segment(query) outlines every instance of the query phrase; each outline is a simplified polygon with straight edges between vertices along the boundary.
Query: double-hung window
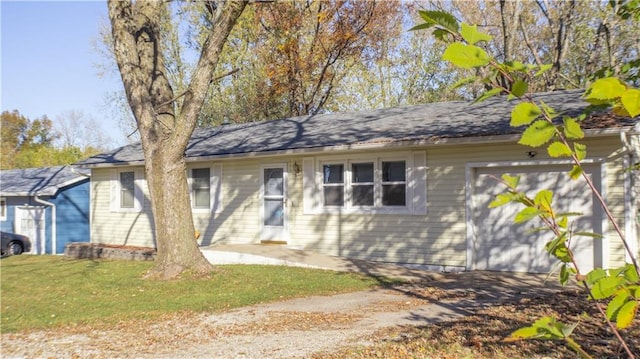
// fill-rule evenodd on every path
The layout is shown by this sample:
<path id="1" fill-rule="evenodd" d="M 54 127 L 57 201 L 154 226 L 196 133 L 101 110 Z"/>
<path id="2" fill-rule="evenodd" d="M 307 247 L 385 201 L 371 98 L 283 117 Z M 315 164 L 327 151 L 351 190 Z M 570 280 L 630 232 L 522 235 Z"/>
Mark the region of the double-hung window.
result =
<path id="1" fill-rule="evenodd" d="M 222 174 L 222 163 L 208 164 L 205 168 L 202 164 L 187 168 L 188 180 L 190 192 L 191 207 L 195 213 L 220 213 L 222 207 L 221 203 L 222 197 L 222 190 L 221 186 Z"/>
<path id="2" fill-rule="evenodd" d="M 373 207 L 375 202 L 374 186 L 375 188 L 374 177 L 374 162 L 365 162 L 361 163 L 351 163 L 351 205 L 355 207 L 362 206 Z"/>
<path id="3" fill-rule="evenodd" d="M 405 206 L 406 204 L 407 185 L 406 176 L 406 161 L 381 161 L 381 182 L 382 194 L 381 198 L 382 202 L 382 206 Z"/>
<path id="4" fill-rule="evenodd" d="M 112 212 L 138 212 L 143 210 L 144 200 L 143 190 L 144 180 L 143 170 L 140 168 L 123 168 L 121 169 L 113 170 L 111 174 L 111 197 L 110 204 Z"/>
<path id="5" fill-rule="evenodd" d="M 193 168 L 191 171 L 191 179 L 192 205 L 194 209 L 209 209 L 211 206 L 211 172 L 210 168 Z"/>
<path id="6" fill-rule="evenodd" d="M 338 164 L 322 164 L 323 184 L 323 189 L 324 207 L 340 207 L 344 206 L 344 195 L 345 191 L 344 172 L 345 167 L 343 163 Z"/>
<path id="7" fill-rule="evenodd" d="M 120 204 L 120 209 L 133 209 L 135 206 L 135 171 L 123 171 L 119 172 Z"/>

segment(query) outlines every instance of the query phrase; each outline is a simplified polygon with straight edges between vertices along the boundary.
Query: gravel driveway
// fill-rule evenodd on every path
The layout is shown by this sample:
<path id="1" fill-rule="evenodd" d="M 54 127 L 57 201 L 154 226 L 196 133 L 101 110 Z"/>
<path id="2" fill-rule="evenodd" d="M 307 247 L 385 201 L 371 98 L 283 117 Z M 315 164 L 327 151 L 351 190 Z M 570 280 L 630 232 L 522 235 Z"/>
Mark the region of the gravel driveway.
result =
<path id="1" fill-rule="evenodd" d="M 214 314 L 174 314 L 152 322 L 141 320 L 128 321 L 104 330 L 81 327 L 25 333 L 2 334 L 2 358 L 279 358 L 306 357 L 315 353 L 332 352 L 347 346 L 368 345 L 371 334 L 382 328 L 406 325 L 423 325 L 431 322 L 451 320 L 470 313 L 477 308 L 508 300 L 528 290 L 555 290 L 555 288 L 532 286 L 521 281 L 507 282 L 479 278 L 477 274 L 441 276 L 434 282 L 328 296 L 309 297 L 274 303 L 256 305 Z"/>

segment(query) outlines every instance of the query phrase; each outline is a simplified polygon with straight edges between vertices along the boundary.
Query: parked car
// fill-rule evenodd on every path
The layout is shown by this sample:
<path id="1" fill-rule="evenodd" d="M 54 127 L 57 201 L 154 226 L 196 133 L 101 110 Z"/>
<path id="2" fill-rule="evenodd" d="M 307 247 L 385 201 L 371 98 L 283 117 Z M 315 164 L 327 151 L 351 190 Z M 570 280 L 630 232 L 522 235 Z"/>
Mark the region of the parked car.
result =
<path id="1" fill-rule="evenodd" d="M 2 256 L 13 255 L 18 255 L 31 250 L 31 242 L 28 237 L 23 235 L 4 232 L 0 232 L 1 238 L 1 244 L 0 251 Z"/>

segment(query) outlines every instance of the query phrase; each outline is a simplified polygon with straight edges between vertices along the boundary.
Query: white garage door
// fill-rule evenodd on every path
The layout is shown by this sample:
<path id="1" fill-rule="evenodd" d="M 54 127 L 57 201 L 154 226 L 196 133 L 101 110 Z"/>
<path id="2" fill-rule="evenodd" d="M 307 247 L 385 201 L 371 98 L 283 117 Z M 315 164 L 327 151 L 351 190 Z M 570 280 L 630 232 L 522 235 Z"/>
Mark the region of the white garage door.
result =
<path id="1" fill-rule="evenodd" d="M 548 255 L 544 249 L 545 244 L 554 238 L 552 233 L 545 231 L 533 231 L 534 228 L 541 227 L 541 221 L 537 219 L 517 225 L 513 221 L 515 214 L 525 207 L 520 204 L 511 203 L 497 208 L 488 208 L 489 203 L 493 201 L 496 194 L 504 193 L 505 187 L 495 180 L 505 173 L 520 176 L 519 190 L 526 192 L 532 198 L 539 189 L 551 189 L 554 193 L 554 207 L 557 211 L 582 213 L 582 217 L 573 217 L 573 226 L 580 231 L 601 233 L 602 221 L 601 211 L 583 178 L 576 181 L 569 180 L 566 174 L 568 166 L 549 165 L 544 166 L 495 167 L 475 168 L 472 199 L 473 243 L 473 255 L 474 269 L 485 270 L 546 273 L 550 271 L 557 262 Z M 581 236 L 573 239 L 571 245 L 582 273 L 602 264 L 602 240 Z M 600 189 L 600 166 L 590 165 L 584 168 L 594 181 Z"/>

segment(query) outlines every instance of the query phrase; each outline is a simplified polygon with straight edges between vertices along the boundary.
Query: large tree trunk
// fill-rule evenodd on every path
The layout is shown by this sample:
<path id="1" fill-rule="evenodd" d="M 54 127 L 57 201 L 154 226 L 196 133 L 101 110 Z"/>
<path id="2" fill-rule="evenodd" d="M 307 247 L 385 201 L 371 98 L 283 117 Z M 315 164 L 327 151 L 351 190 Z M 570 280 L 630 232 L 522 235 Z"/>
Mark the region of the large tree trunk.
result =
<path id="1" fill-rule="evenodd" d="M 176 95 L 168 80 L 160 42 L 162 17 L 168 11 L 166 2 L 138 0 L 134 2 L 121 0 L 109 0 L 108 5 L 113 37 L 114 52 L 128 100 L 137 123 L 145 158 L 145 175 L 148 185 L 155 226 L 155 235 L 158 253 L 155 267 L 148 273 L 148 277 L 164 279 L 174 278 L 187 271 L 197 274 L 206 274 L 213 268 L 200 251 L 196 242 L 187 179 L 187 173 L 184 154 L 191 135 L 194 129 L 221 52 L 227 37 L 248 1 L 225 1 L 215 14 L 214 24 L 206 39 L 201 55 L 186 92 Z M 181 104 L 176 103 L 177 99 L 183 99 Z"/>
<path id="2" fill-rule="evenodd" d="M 196 274 L 206 274 L 211 270 L 212 266 L 202 254 L 194 237 L 195 232 L 191 210 L 189 192 L 186 175 L 186 169 L 183 152 L 169 141 L 160 141 L 147 148 L 145 152 L 156 154 L 146 156 L 145 169 L 153 210 L 157 243 L 157 254 L 156 265 L 147 273 L 147 277 L 166 279 L 173 278 L 188 270 Z"/>

